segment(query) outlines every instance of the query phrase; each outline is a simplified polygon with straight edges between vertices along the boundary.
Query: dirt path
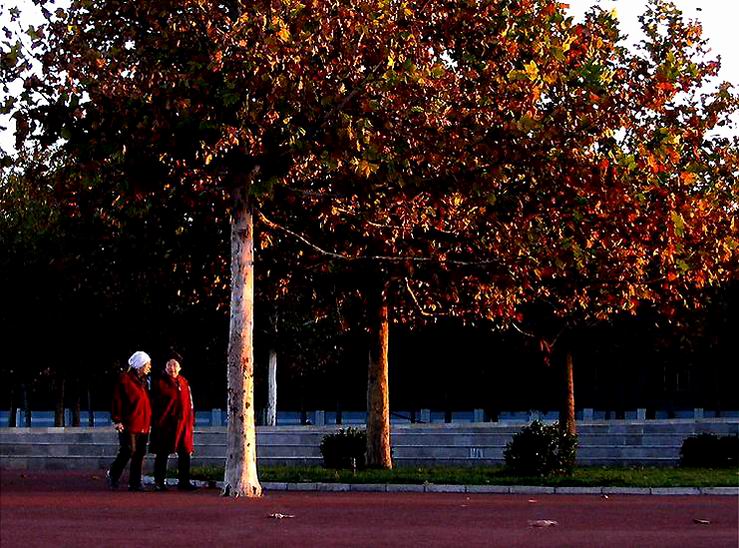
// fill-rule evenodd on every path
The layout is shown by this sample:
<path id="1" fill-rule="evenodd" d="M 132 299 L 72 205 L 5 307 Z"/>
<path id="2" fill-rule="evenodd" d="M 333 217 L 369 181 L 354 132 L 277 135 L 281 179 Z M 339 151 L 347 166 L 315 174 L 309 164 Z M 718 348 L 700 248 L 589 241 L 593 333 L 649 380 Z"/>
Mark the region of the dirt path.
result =
<path id="1" fill-rule="evenodd" d="M 512 495 L 274 492 L 256 500 L 222 499 L 216 490 L 205 489 L 192 493 L 135 493 L 106 491 L 101 472 L 27 472 L 4 470 L 0 472 L 0 544 L 3 548 L 43 546 L 201 546 L 432 546 L 621 546 L 737 547 L 738 529 L 736 496 L 628 496 Z M 538 520 L 557 520 L 557 527 L 533 527 L 529 523 Z M 280 519 L 267 517 L 275 512 L 296 517 Z M 708 520 L 710 524 L 694 523 L 695 519 Z"/>

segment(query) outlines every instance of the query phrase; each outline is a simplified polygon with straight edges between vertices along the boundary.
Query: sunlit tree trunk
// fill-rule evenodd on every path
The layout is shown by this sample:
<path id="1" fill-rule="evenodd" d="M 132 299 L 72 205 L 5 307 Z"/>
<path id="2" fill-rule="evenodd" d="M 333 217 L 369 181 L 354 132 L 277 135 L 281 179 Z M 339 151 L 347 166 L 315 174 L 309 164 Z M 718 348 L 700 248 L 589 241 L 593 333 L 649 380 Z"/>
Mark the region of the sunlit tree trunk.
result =
<path id="1" fill-rule="evenodd" d="M 277 364 L 277 353 L 274 349 L 270 349 L 268 363 L 268 397 L 266 419 L 266 426 L 276 426 L 277 402 L 277 378 L 276 374 Z"/>
<path id="2" fill-rule="evenodd" d="M 370 311 L 374 314 L 378 314 L 372 329 L 370 348 L 368 371 L 367 402 L 367 465 L 371 467 L 388 469 L 392 468 L 390 437 L 390 412 L 389 408 L 388 357 L 389 332 L 388 307 L 385 294 L 381 292 L 377 308 Z"/>
<path id="3" fill-rule="evenodd" d="M 574 435 L 577 433 L 575 416 L 574 377 L 574 369 L 572 352 L 568 350 L 566 353 L 564 367 L 564 392 L 563 403 L 560 412 L 559 422 L 562 430 Z"/>
<path id="4" fill-rule="evenodd" d="M 252 497 L 261 496 L 262 490 L 257 474 L 256 435 L 254 405 L 253 315 L 254 293 L 254 254 L 252 206 L 244 188 L 240 188 L 234 191 L 233 209 L 231 217 L 231 286 L 230 331 L 228 351 L 227 396 L 228 416 L 226 462 L 222 495 L 234 497 L 247 496 Z"/>

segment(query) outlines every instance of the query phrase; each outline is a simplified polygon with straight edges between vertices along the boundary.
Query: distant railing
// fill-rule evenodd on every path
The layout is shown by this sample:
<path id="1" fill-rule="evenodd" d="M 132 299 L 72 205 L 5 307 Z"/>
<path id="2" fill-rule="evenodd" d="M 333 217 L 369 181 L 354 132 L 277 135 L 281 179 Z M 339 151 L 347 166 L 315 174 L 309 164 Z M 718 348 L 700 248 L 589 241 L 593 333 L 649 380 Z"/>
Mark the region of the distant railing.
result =
<path id="1" fill-rule="evenodd" d="M 296 411 L 277 411 L 277 426 L 302 425 L 329 425 L 356 426 L 366 424 L 366 413 L 362 411 L 343 411 L 338 422 L 336 411 L 315 410 L 303 413 Z M 739 411 L 735 410 L 719 412 L 700 408 L 677 410 L 670 413 L 658 409 L 653 415 L 654 419 L 679 419 L 698 420 L 712 418 L 739 418 Z M 391 424 L 409 424 L 413 422 L 421 424 L 446 423 L 448 412 L 426 409 L 413 411 L 392 411 Z M 558 420 L 558 412 L 528 411 L 507 411 L 498 413 L 496 422 L 516 424 L 528 423 L 533 420 L 554 421 Z M 222 409 L 196 411 L 196 426 L 223 426 L 227 424 L 227 412 Z M 599 422 L 616 420 L 617 414 L 613 411 L 585 408 L 576 412 L 576 420 L 584 422 Z M 492 421 L 481 408 L 472 410 L 458 411 L 451 412 L 451 423 L 479 423 Z M 45 410 L 31 412 L 31 427 L 54 427 L 54 412 Z M 647 420 L 647 409 L 640 408 L 622 413 L 620 420 L 635 421 Z M 103 411 L 93 411 L 94 427 L 111 426 L 110 413 Z M 26 427 L 25 414 L 18 409 L 15 423 L 17 427 Z M 0 411 L 0 427 L 8 427 L 9 411 Z M 90 426 L 88 411 L 80 411 L 80 426 Z M 65 426 L 72 426 L 72 414 L 70 409 L 64 409 Z"/>

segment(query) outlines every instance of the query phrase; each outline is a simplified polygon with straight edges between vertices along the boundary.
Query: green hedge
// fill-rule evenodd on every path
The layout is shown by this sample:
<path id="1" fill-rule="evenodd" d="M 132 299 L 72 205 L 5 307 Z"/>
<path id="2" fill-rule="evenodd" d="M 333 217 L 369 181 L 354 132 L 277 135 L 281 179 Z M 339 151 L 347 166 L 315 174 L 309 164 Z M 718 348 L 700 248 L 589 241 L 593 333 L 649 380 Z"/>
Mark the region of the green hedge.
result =
<path id="1" fill-rule="evenodd" d="M 684 467 L 699 468 L 724 468 L 737 467 L 739 454 L 739 436 L 719 436 L 707 433 L 703 433 L 685 439 L 682 445 L 680 453 L 680 465 Z"/>
<path id="2" fill-rule="evenodd" d="M 324 467 L 335 469 L 363 469 L 365 466 L 365 456 L 367 443 L 366 430 L 351 428 L 341 429 L 334 433 L 324 436 L 320 445 L 320 450 L 323 457 Z"/>
<path id="3" fill-rule="evenodd" d="M 514 475 L 546 477 L 554 475 L 571 475 L 575 465 L 577 446 L 577 436 L 562 431 L 557 423 L 546 425 L 539 421 L 535 421 L 523 428 L 521 432 L 514 434 L 512 440 L 508 443 L 504 452 L 504 457 L 506 465 Z"/>

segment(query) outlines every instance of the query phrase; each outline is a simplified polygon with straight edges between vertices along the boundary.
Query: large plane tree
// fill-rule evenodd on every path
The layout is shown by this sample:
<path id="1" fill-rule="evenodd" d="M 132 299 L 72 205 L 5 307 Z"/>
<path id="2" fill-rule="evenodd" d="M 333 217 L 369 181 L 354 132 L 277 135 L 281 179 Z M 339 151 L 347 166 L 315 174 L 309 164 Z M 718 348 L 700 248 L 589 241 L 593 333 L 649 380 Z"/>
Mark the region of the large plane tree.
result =
<path id="1" fill-rule="evenodd" d="M 182 200 L 215 216 L 231 216 L 231 316 L 228 355 L 228 432 L 224 495 L 257 497 L 262 491 L 257 477 L 253 385 L 254 213 L 258 200 L 268 200 L 278 186 L 314 187 L 336 176 L 362 186 L 371 173 L 384 172 L 380 185 L 392 185 L 398 173 L 423 160 L 423 154 L 409 157 L 420 141 L 412 136 L 436 121 L 427 101 L 443 74 L 437 59 L 416 35 L 415 27 L 425 6 L 383 1 L 347 2 L 286 1 L 246 2 L 138 2 L 74 0 L 68 9 L 43 10 L 48 23 L 32 30 L 30 49 L 11 42 L 2 59 L 3 83 L 23 77 L 25 93 L 7 106 L 15 118 L 19 145 L 31 138 L 50 151 L 63 151 L 71 177 L 58 180 L 73 201 L 76 185 L 90 186 L 99 181 L 117 184 L 116 204 L 153 200 L 175 188 Z"/>

